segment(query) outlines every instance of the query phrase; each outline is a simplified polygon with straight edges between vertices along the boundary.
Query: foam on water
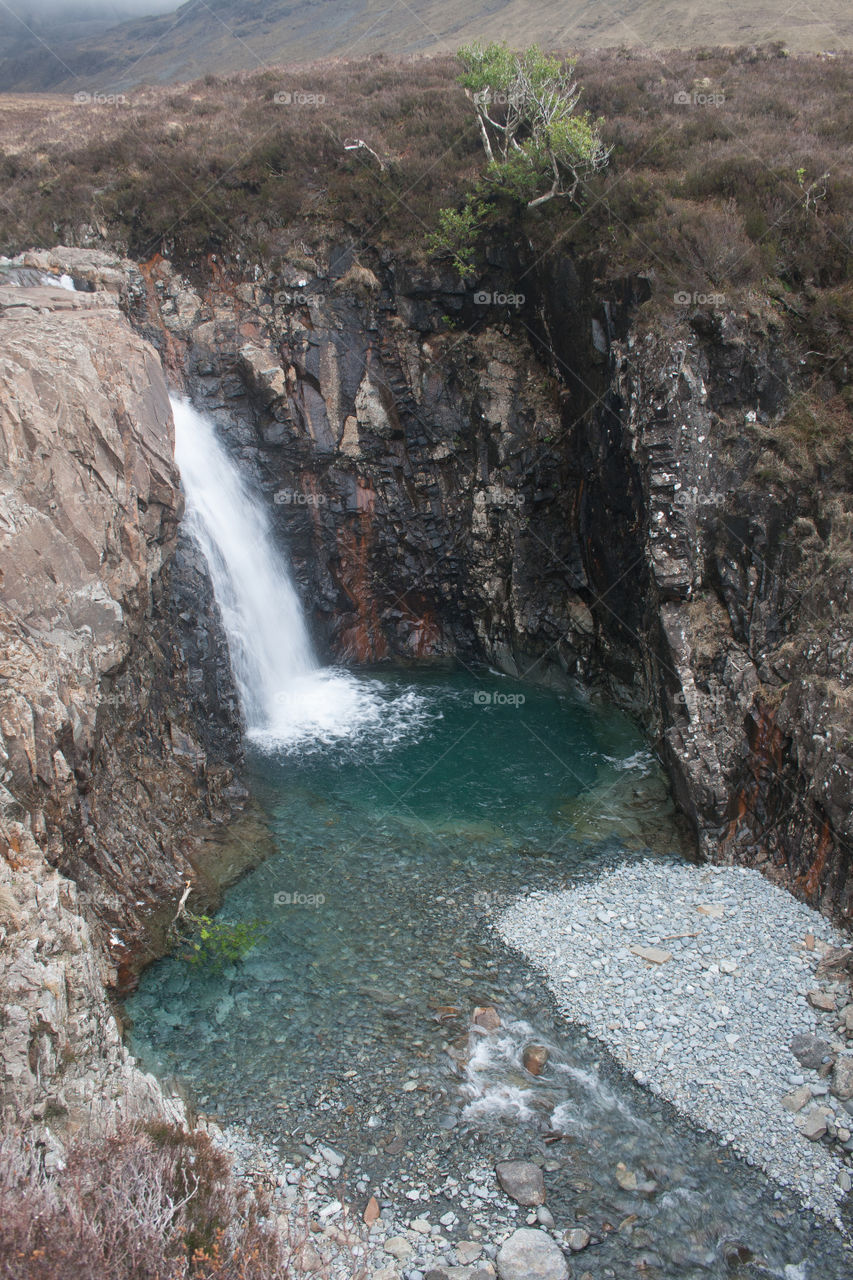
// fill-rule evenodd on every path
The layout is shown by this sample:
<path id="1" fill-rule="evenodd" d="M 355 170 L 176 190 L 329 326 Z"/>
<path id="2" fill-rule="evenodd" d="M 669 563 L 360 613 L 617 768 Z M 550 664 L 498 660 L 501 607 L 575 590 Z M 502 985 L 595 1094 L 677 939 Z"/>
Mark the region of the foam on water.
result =
<path id="1" fill-rule="evenodd" d="M 360 751 L 387 751 L 417 732 L 432 717 L 426 700 L 411 689 L 393 697 L 379 681 L 359 677 L 338 668 L 320 668 L 292 679 L 276 696 L 274 715 L 268 727 L 251 727 L 248 732 L 249 739 L 261 751 L 304 754 L 358 742 Z"/>

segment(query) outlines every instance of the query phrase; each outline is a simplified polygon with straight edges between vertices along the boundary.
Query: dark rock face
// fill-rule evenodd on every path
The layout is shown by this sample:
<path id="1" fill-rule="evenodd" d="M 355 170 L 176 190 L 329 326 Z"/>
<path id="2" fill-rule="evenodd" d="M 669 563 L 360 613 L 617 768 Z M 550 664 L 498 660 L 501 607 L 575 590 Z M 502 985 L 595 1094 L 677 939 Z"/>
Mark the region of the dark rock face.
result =
<path id="1" fill-rule="evenodd" d="M 635 458 L 643 493 L 645 562 L 649 570 L 640 648 L 649 665 L 643 674 L 678 798 L 695 823 L 703 850 L 711 857 L 755 865 L 848 922 L 853 908 L 851 876 L 850 623 L 851 559 L 845 546 L 851 513 L 849 464 L 831 475 L 795 474 L 767 449 L 775 434 L 771 425 L 798 389 L 793 360 L 767 321 L 729 314 L 724 317 L 693 316 L 682 335 L 651 335 L 614 349 L 615 379 L 623 407 L 623 451 Z"/>
<path id="2" fill-rule="evenodd" d="M 780 454 L 777 423 L 802 391 L 801 357 L 768 306 L 747 312 L 686 310 L 678 320 L 645 318 L 648 282 L 633 278 L 605 291 L 568 257 L 544 267 L 517 261 L 497 245 L 482 293 L 383 256 L 365 268 L 345 246 L 239 283 L 212 261 L 200 291 L 159 257 L 143 267 L 103 262 L 98 270 L 200 408 L 210 413 L 267 505 L 290 561 L 321 653 L 345 662 L 484 661 L 536 681 L 600 683 L 648 724 L 669 767 L 675 793 L 708 856 L 754 863 L 837 917 L 851 919 L 850 848 L 850 489 L 849 460 L 837 468 L 794 467 Z"/>
<path id="3" fill-rule="evenodd" d="M 787 347 L 773 313 L 688 312 L 678 321 L 644 322 L 648 282 L 633 278 L 603 295 L 569 258 L 543 269 L 515 261 L 496 248 L 484 296 L 385 258 L 369 270 L 343 248 L 251 283 L 234 284 L 216 266 L 203 298 L 160 260 L 148 276 L 159 306 L 137 313 L 145 332 L 182 368 L 195 403 L 210 413 L 266 498 L 323 653 L 344 661 L 485 660 L 513 674 L 537 680 L 599 682 L 649 725 L 668 764 L 676 795 L 708 856 L 754 863 L 833 914 L 850 919 L 850 563 L 842 551 L 850 519 L 849 475 L 818 477 L 766 462 L 775 423 L 800 389 L 798 353 Z"/>
<path id="4" fill-rule="evenodd" d="M 589 675 L 593 624 L 581 594 L 585 573 L 573 513 L 582 480 L 565 452 L 564 394 L 528 342 L 507 324 L 466 327 L 476 321 L 474 296 L 409 275 L 400 294 L 390 267 L 383 286 L 371 272 L 355 270 L 341 255 L 338 278 L 300 287 L 297 271 L 280 288 L 243 285 L 213 293 L 209 305 L 178 316 L 167 301 L 161 313 L 168 340 L 151 327 L 144 330 L 164 347 L 176 337 L 186 344 L 187 385 L 196 403 L 209 412 L 267 500 L 274 524 L 288 550 L 320 650 L 344 661 L 484 660 L 544 679 Z M 444 315 L 457 317 L 458 328 L 436 333 Z M 167 275 L 165 294 L 184 289 Z"/>

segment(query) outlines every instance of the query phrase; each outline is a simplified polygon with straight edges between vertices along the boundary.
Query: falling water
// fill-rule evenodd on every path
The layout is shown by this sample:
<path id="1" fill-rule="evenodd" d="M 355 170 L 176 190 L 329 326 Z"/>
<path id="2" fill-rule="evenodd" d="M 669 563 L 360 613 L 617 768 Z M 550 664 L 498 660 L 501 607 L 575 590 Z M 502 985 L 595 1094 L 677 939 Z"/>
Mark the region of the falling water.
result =
<path id="1" fill-rule="evenodd" d="M 276 546 L 265 510 L 246 485 L 235 464 L 217 438 L 212 423 L 185 400 L 171 398 L 175 425 L 175 453 L 186 497 L 186 526 L 206 558 L 228 641 L 232 666 L 250 739 L 271 749 L 304 748 L 359 736 L 365 729 L 380 729 L 389 740 L 396 740 L 406 723 L 418 719 L 414 694 L 391 703 L 381 696 L 379 683 L 332 668 L 321 667 L 313 650 L 299 600 L 280 549 Z"/>

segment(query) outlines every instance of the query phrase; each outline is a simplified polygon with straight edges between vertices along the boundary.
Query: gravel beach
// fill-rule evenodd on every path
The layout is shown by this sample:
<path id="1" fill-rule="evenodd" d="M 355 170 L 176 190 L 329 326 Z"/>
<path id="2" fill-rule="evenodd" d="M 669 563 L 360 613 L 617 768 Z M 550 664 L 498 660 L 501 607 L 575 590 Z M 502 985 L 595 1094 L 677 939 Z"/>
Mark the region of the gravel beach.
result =
<path id="1" fill-rule="evenodd" d="M 850 942 L 824 918 L 752 870 L 645 861 L 609 871 L 596 880 L 559 893 L 535 893 L 518 901 L 495 922 L 501 938 L 543 971 L 563 1013 L 601 1040 L 633 1076 L 778 1182 L 794 1190 L 810 1208 L 839 1224 L 839 1201 L 850 1188 L 853 1106 L 837 1074 L 853 1070 L 853 1044 L 836 1033 L 850 997 L 848 983 L 816 978 L 815 971 L 827 947 Z M 819 1036 L 816 1056 L 804 1052 L 805 1064 L 791 1052 L 792 1039 L 801 1035 Z"/>

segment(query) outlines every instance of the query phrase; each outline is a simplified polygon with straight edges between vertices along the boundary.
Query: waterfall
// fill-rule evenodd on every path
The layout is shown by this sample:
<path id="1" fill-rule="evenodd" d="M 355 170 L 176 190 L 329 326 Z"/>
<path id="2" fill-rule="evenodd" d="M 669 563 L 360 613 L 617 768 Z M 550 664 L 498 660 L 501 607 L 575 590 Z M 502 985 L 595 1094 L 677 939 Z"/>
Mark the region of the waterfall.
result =
<path id="1" fill-rule="evenodd" d="M 175 428 L 175 455 L 186 499 L 185 527 L 196 540 L 206 560 L 228 642 L 232 666 L 249 737 L 264 747 L 288 749 L 298 745 L 300 749 L 362 734 L 365 729 L 381 728 L 383 737 L 396 737 L 401 725 L 416 710 L 409 697 L 388 700 L 379 681 L 358 678 L 347 672 L 320 666 L 312 646 L 297 593 L 261 502 L 247 487 L 236 464 L 219 441 L 212 423 L 183 399 L 171 397 Z"/>

